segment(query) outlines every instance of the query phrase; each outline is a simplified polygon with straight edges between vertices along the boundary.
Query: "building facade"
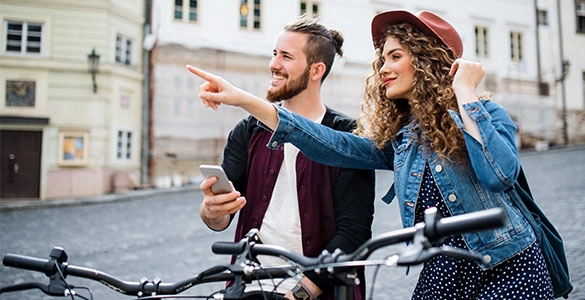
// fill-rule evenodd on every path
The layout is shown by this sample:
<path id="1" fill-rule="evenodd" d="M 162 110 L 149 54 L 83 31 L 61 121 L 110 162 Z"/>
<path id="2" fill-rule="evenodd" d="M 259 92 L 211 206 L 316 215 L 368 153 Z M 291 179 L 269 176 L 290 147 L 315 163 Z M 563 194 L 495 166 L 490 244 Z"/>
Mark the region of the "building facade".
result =
<path id="1" fill-rule="evenodd" d="M 338 57 L 323 87 L 324 100 L 327 105 L 353 116 L 358 117 L 366 78 L 374 55 L 370 33 L 370 21 L 376 13 L 390 9 L 431 10 L 445 17 L 458 29 L 464 44 L 464 58 L 481 62 L 486 69 L 486 76 L 478 89 L 494 92 L 493 101 L 503 104 L 519 124 L 518 145 L 525 147 L 546 144 L 580 143 L 585 141 L 585 0 L 470 0 L 414 1 L 394 0 L 188 0 L 101 0 L 85 1 L 63 0 L 0 0 L 0 94 L 5 98 L 0 102 L 1 174 L 0 198 L 30 198 L 49 199 L 107 194 L 141 186 L 168 187 L 200 182 L 199 163 L 221 163 L 224 144 L 230 129 L 247 114 L 241 109 L 223 106 L 219 113 L 204 108 L 197 96 L 201 80 L 187 71 L 184 65 L 191 64 L 220 75 L 236 85 L 263 97 L 270 80 L 269 63 L 276 38 L 286 23 L 304 13 L 316 14 L 327 27 L 340 30 L 345 38 L 343 57 Z M 90 73 L 88 61 L 91 54 L 100 55 L 96 74 Z"/>
<path id="2" fill-rule="evenodd" d="M 555 137 L 554 142 L 560 144 L 580 143 L 585 142 L 585 0 L 536 0 L 539 47 L 538 60 L 540 74 L 539 79 L 546 87 L 545 92 L 549 93 L 555 101 L 557 121 L 555 125 Z"/>
<path id="3" fill-rule="evenodd" d="M 1 177 L 0 195 L 2 199 L 46 199 L 91 196 L 126 190 L 139 180 L 143 98 L 142 46 L 145 9 L 144 0 L 124 1 L 120 0 L 84 1 L 56 0 L 0 0 L 0 35 L 0 94 L 4 98 L 0 101 Z M 90 58 L 96 60 L 97 73 L 92 77 L 89 64 Z"/>
<path id="4" fill-rule="evenodd" d="M 537 26 L 537 4 L 534 0 L 490 1 L 471 0 L 463 2 L 456 0 L 428 1 L 374 0 L 269 1 L 263 0 L 173 1 L 154 0 L 152 8 L 152 30 L 149 34 L 154 42 L 151 58 L 152 67 L 151 82 L 152 119 L 151 138 L 151 182 L 161 186 L 180 185 L 197 179 L 199 163 L 220 163 L 225 138 L 232 126 L 246 114 L 241 110 L 223 106 L 219 114 L 204 108 L 197 96 L 198 88 L 202 81 L 185 70 L 185 64 L 195 65 L 224 77 L 234 84 L 262 97 L 270 79 L 268 65 L 276 37 L 287 22 L 304 13 L 315 13 L 325 25 L 343 32 L 345 39 L 343 57 L 337 59 L 323 89 L 325 103 L 352 116 L 358 116 L 363 93 L 364 81 L 370 70 L 370 64 L 374 54 L 370 34 L 370 21 L 377 12 L 394 9 L 405 9 L 410 11 L 431 10 L 445 17 L 458 29 L 464 43 L 464 58 L 481 62 L 487 73 L 479 88 L 493 93 L 493 100 L 502 103 L 519 124 L 518 144 L 524 147 L 533 147 L 537 143 L 559 143 L 559 86 L 544 74 L 557 63 L 558 51 L 543 55 L 538 53 L 536 45 L 555 48 L 557 41 L 541 37 L 546 29 Z M 565 43 L 573 45 L 571 49 L 584 49 L 574 46 L 583 42 L 572 38 Z M 582 115 L 582 103 L 571 106 Z M 554 7 L 554 0 L 538 0 L 547 3 Z M 551 67 L 543 60 L 544 56 L 550 60 Z M 567 5 L 575 0 L 560 0 Z M 575 101 L 583 102 L 582 93 Z M 580 90 L 584 83 L 575 83 Z M 547 84 L 549 92 L 542 93 Z"/>

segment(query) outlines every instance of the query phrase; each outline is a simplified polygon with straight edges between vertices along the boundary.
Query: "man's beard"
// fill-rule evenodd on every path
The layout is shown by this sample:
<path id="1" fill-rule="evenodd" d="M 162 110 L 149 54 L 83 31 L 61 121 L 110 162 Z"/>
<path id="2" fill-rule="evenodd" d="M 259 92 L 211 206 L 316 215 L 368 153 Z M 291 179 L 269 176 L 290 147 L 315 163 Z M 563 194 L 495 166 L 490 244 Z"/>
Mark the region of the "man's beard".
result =
<path id="1" fill-rule="evenodd" d="M 275 91 L 267 90 L 266 94 L 266 98 L 271 102 L 278 102 L 282 100 L 286 100 L 291 98 L 299 94 L 306 89 L 308 84 L 310 71 L 310 67 L 308 66 L 299 77 L 288 82 L 281 88 Z"/>

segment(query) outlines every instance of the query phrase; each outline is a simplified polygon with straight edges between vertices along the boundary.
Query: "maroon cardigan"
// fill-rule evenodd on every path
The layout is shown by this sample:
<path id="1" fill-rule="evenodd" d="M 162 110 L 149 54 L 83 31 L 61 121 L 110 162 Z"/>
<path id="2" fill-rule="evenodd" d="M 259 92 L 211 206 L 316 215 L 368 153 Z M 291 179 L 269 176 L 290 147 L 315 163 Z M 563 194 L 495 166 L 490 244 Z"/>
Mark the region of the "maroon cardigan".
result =
<path id="1" fill-rule="evenodd" d="M 312 161 L 299 152 L 296 160 L 297 186 L 302 235 L 303 251 L 305 256 L 316 257 L 325 249 L 331 252 L 338 248 L 348 253 L 353 251 L 371 236 L 371 227 L 374 209 L 374 172 L 369 170 L 357 170 L 326 166 Z M 239 122 L 230 133 L 224 152 L 223 166 L 234 185 L 247 199 L 247 203 L 240 212 L 236 229 L 234 240 L 238 241 L 252 228 L 261 228 L 263 218 L 269 203 L 284 156 L 283 147 L 273 151 L 266 146 L 272 133 L 259 125 L 256 119 L 249 117 Z M 352 129 L 355 123 L 352 119 L 328 108 L 322 123 L 334 129 L 348 131 Z M 333 289 L 332 283 L 308 271 L 306 275 L 325 292 L 319 299 L 332 299 Z M 365 298 L 365 281 L 362 268 L 359 273 L 362 284 L 355 291 L 356 300 Z"/>

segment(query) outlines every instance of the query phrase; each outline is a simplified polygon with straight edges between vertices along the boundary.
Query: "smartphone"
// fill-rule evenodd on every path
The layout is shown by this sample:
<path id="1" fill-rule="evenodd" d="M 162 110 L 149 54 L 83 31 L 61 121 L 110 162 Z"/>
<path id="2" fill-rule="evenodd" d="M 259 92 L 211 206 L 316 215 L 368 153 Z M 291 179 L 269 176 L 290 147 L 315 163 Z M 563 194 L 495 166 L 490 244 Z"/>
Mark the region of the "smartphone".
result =
<path id="1" fill-rule="evenodd" d="M 214 176 L 218 178 L 218 181 L 211 187 L 213 194 L 222 194 L 231 192 L 235 190 L 222 167 L 217 165 L 200 165 L 200 169 L 202 174 L 206 178 Z"/>

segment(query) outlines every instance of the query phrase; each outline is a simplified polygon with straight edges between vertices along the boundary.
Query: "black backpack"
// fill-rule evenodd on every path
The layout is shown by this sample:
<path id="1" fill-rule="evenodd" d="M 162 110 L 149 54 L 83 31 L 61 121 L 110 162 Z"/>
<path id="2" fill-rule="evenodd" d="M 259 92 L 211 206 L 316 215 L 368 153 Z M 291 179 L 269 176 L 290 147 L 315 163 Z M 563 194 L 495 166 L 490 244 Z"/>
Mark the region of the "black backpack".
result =
<path id="1" fill-rule="evenodd" d="M 562 238 L 554 226 L 538 206 L 533 197 L 523 170 L 521 169 L 514 187 L 509 189 L 507 192 L 514 203 L 524 215 L 534 230 L 538 242 L 547 264 L 551 276 L 555 298 L 563 297 L 568 299 L 569 293 L 574 289 L 570 279 L 568 266 Z"/>

